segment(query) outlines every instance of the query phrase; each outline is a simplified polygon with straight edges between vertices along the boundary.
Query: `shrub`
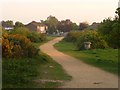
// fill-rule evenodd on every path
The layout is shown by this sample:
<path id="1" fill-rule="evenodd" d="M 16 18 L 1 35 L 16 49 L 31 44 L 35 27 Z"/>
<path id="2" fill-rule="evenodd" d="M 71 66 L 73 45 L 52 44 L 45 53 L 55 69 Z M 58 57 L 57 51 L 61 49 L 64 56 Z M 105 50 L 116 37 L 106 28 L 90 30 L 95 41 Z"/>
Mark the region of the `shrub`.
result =
<path id="1" fill-rule="evenodd" d="M 28 38 L 22 35 L 17 34 L 15 35 L 10 34 L 12 35 L 10 35 L 6 33 L 3 33 L 2 38 L 2 53 L 3 57 L 10 58 L 25 57 L 32 57 L 36 55 L 37 55 L 39 50 L 34 47 L 31 42 Z"/>
<path id="2" fill-rule="evenodd" d="M 12 31 L 11 34 L 19 34 L 25 36 L 31 40 L 31 42 L 41 42 L 46 40 L 46 36 L 44 34 L 38 33 L 34 31 L 29 31 L 27 28 L 23 27 L 17 27 L 19 28 L 14 28 L 16 29 Z"/>
<path id="3" fill-rule="evenodd" d="M 72 42 L 76 42 L 78 37 L 82 34 L 79 32 L 69 32 L 65 38 L 64 39 L 65 41 Z"/>
<path id="4" fill-rule="evenodd" d="M 27 36 L 32 42 L 42 42 L 46 40 L 46 36 L 44 34 L 38 33 L 34 31 L 30 32 Z"/>
<path id="5" fill-rule="evenodd" d="M 23 27 L 17 27 L 19 28 L 14 28 L 16 29 L 12 30 L 11 34 L 18 34 L 23 35 L 27 37 L 27 36 L 30 32 L 27 28 Z"/>
<path id="6" fill-rule="evenodd" d="M 105 40 L 108 44 L 110 47 L 115 48 L 119 48 L 120 46 L 119 36 L 120 34 L 120 23 L 119 23 L 117 18 L 116 18 L 113 20 L 109 18 L 104 20 L 103 19 L 103 23 L 102 21 L 100 25 L 98 28 L 99 34 L 100 32 L 101 36 L 102 34 Z"/>
<path id="7" fill-rule="evenodd" d="M 101 36 L 97 33 L 98 32 L 94 30 L 90 31 L 92 30 L 87 30 L 80 32 L 82 34 L 78 37 L 77 41 L 76 46 L 77 44 L 77 47 L 79 50 L 84 49 L 84 42 L 91 42 L 92 44 L 91 45 L 91 49 L 101 48 L 102 49 L 109 47 L 108 46 L 104 39 L 103 40 L 102 36 Z"/>

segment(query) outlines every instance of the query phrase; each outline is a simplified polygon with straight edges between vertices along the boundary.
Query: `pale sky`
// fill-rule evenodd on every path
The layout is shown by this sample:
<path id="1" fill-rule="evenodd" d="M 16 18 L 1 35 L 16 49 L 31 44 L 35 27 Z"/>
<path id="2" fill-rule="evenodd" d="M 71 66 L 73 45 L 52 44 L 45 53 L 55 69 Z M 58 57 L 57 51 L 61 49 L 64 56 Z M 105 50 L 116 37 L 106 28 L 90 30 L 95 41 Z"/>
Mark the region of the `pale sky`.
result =
<path id="1" fill-rule="evenodd" d="M 116 10 L 118 6 L 118 1 L 120 0 L 0 0 L 0 20 L 8 20 L 19 21 L 25 24 L 26 24 L 34 20 L 35 21 L 46 20 L 49 15 L 51 15 L 55 16 L 58 20 L 62 20 L 69 19 L 72 21 L 77 23 L 78 25 L 81 21 L 82 22 L 86 21 L 90 23 L 95 22 L 100 22 L 104 19 L 108 17 L 114 17 L 115 15 L 115 10 Z"/>

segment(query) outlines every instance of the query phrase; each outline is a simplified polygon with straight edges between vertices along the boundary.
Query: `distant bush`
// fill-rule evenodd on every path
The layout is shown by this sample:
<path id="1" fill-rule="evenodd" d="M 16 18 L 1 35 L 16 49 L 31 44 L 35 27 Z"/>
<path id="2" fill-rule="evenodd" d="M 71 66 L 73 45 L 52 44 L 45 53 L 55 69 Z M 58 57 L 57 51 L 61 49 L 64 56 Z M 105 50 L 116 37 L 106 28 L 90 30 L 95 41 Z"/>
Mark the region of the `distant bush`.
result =
<path id="1" fill-rule="evenodd" d="M 76 45 L 78 49 L 79 50 L 84 49 L 84 42 L 88 42 L 86 41 L 93 43 L 91 45 L 91 49 L 99 48 L 103 48 L 101 49 L 106 48 L 109 46 L 107 44 L 101 35 L 96 32 L 98 31 L 92 30 L 83 30 L 85 31 L 75 32 L 69 32 L 65 38 L 64 39 L 65 41 L 72 42 L 75 44 L 76 44 Z"/>
<path id="2" fill-rule="evenodd" d="M 46 40 L 46 36 L 44 34 L 38 33 L 34 31 L 29 31 L 27 28 L 23 27 L 17 27 L 19 28 L 14 28 L 16 29 L 12 31 L 11 34 L 18 34 L 26 36 L 27 38 L 31 40 L 31 42 L 42 42 Z"/>
<path id="3" fill-rule="evenodd" d="M 31 42 L 28 38 L 22 35 L 18 34 L 13 35 L 11 34 L 3 33 L 2 36 L 2 56 L 6 58 L 11 58 L 26 57 L 32 57 L 36 55 L 37 55 L 39 50 L 34 47 Z"/>
<path id="4" fill-rule="evenodd" d="M 33 42 L 42 42 L 46 40 L 46 36 L 43 34 L 35 32 L 36 31 L 32 31 L 26 36 Z"/>
<path id="5" fill-rule="evenodd" d="M 65 41 L 72 42 L 76 42 L 78 38 L 81 34 L 80 32 L 69 32 L 65 38 L 64 39 Z"/>
<path id="6" fill-rule="evenodd" d="M 92 44 L 91 45 L 91 49 L 101 48 L 102 49 L 109 47 L 108 46 L 104 39 L 103 40 L 102 36 L 100 36 L 97 32 L 92 30 L 93 31 L 89 30 L 84 30 L 86 31 L 79 32 L 82 34 L 78 37 L 77 41 L 77 45 L 76 43 L 78 49 L 80 49 L 78 50 L 84 49 L 84 42 L 91 42 Z"/>
<path id="7" fill-rule="evenodd" d="M 27 37 L 27 36 L 30 32 L 27 28 L 23 27 L 17 27 L 19 28 L 14 28 L 16 29 L 12 30 L 11 34 L 18 34 L 23 35 Z"/>

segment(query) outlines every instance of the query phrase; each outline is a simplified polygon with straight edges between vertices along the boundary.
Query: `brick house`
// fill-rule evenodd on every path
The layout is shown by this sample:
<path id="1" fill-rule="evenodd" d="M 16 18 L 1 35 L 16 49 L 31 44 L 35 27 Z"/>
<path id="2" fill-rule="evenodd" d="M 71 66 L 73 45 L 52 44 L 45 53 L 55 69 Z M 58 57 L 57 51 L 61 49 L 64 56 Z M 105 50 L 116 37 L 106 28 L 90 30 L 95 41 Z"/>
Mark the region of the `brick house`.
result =
<path id="1" fill-rule="evenodd" d="M 39 33 L 46 33 L 46 32 L 48 28 L 48 26 L 44 24 L 38 22 L 32 21 L 32 22 L 24 26 L 27 28 L 31 31 L 35 31 Z"/>

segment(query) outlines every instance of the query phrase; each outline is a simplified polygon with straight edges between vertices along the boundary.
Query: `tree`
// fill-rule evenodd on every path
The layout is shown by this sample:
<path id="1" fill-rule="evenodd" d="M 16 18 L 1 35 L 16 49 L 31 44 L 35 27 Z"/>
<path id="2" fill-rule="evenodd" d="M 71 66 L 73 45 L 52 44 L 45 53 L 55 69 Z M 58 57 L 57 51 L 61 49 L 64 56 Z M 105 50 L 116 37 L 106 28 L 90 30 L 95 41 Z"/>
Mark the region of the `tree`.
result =
<path id="1" fill-rule="evenodd" d="M 14 30 L 12 30 L 11 34 L 18 34 L 23 35 L 27 37 L 27 36 L 30 32 L 27 28 L 23 27 L 19 27 L 15 28 Z"/>
<path id="2" fill-rule="evenodd" d="M 120 48 L 120 37 L 119 39 L 120 31 L 120 18 L 119 20 L 120 14 L 120 9 L 119 7 L 116 11 L 116 15 L 117 14 L 119 15 L 115 17 L 114 20 L 110 19 L 110 18 L 102 20 L 104 21 L 102 22 L 101 23 L 98 29 L 99 33 L 104 36 L 104 38 L 107 42 L 109 45 L 110 46 L 113 48 Z"/>
<path id="3" fill-rule="evenodd" d="M 117 8 L 115 13 L 118 14 L 118 20 L 120 23 L 120 8 Z"/>
<path id="4" fill-rule="evenodd" d="M 78 30 L 79 28 L 79 27 L 76 23 L 72 23 L 72 30 Z"/>
<path id="5" fill-rule="evenodd" d="M 59 23 L 57 27 L 60 32 L 68 32 L 72 30 L 73 26 L 72 27 L 72 22 L 68 19 L 64 20 L 63 20 L 60 22 Z"/>
<path id="6" fill-rule="evenodd" d="M 22 27 L 24 27 L 24 24 L 18 21 L 15 23 L 15 28 Z"/>
<path id="7" fill-rule="evenodd" d="M 86 22 L 83 22 L 79 24 L 79 30 L 83 30 L 89 26 L 90 25 Z"/>
<path id="8" fill-rule="evenodd" d="M 51 16 L 47 17 L 47 19 L 44 23 L 48 26 L 48 33 L 53 34 L 55 32 L 57 32 L 57 26 L 59 21 L 58 20 L 56 17 L 49 15 Z"/>
<path id="9" fill-rule="evenodd" d="M 2 21 L 1 23 L 3 27 L 5 26 L 9 27 L 7 26 L 12 27 L 15 25 L 13 25 L 13 21 L 9 20 L 5 21 Z"/>

